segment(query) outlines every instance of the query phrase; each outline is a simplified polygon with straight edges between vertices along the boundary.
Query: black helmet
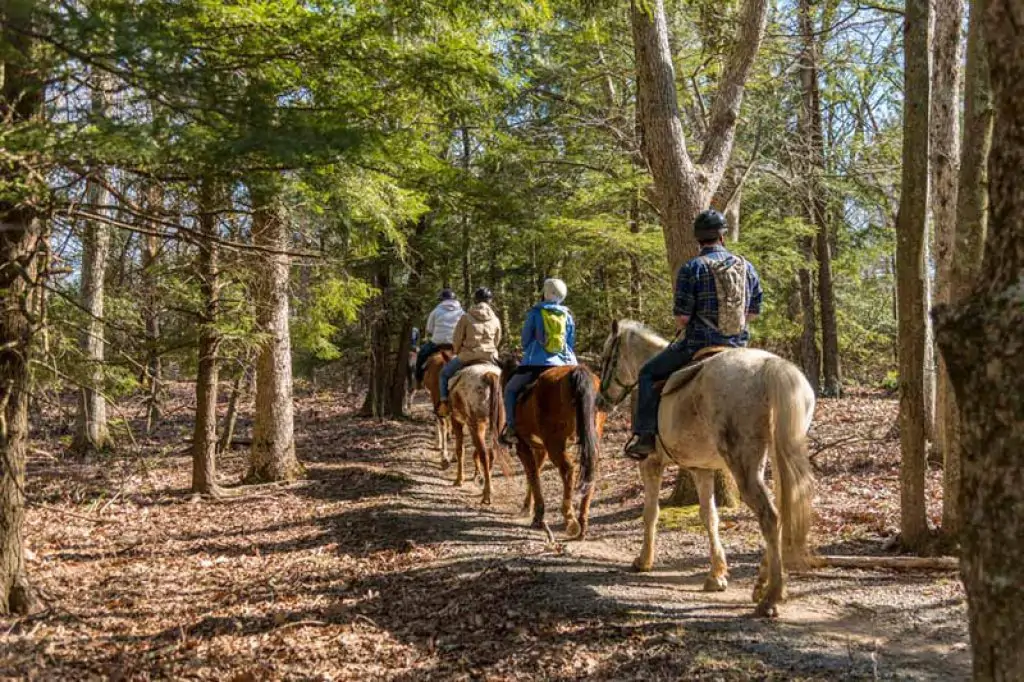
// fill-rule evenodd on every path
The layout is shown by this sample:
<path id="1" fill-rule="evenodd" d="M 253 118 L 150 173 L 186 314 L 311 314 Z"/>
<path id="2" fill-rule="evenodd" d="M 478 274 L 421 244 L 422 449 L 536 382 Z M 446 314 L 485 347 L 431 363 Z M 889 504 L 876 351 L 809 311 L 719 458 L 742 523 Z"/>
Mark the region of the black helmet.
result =
<path id="1" fill-rule="evenodd" d="M 694 236 L 699 241 L 707 241 L 714 240 L 725 235 L 728 228 L 726 219 L 721 213 L 713 209 L 709 209 L 702 212 L 698 215 L 694 223 Z"/>
<path id="2" fill-rule="evenodd" d="M 493 293 L 489 288 L 483 287 L 476 290 L 474 294 L 474 302 L 477 303 L 485 302 L 489 302 L 493 300 Z"/>
<path id="3" fill-rule="evenodd" d="M 456 298 L 455 292 L 449 288 L 445 288 L 440 292 L 439 297 L 439 301 L 455 300 Z"/>

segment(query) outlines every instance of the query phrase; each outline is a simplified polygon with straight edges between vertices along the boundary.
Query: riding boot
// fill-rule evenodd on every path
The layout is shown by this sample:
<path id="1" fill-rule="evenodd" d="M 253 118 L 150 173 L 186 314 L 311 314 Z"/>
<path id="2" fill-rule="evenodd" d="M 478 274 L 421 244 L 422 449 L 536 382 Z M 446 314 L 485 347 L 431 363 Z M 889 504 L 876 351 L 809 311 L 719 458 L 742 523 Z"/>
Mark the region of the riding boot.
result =
<path id="1" fill-rule="evenodd" d="M 449 404 L 447 399 L 442 399 L 439 403 L 435 411 L 437 416 L 442 418 L 450 416 L 450 411 Z"/>
<path id="2" fill-rule="evenodd" d="M 637 461 L 642 461 L 648 457 L 656 448 L 656 438 L 654 434 L 635 434 L 633 438 L 627 445 L 624 452 L 626 456 Z"/>
<path id="3" fill-rule="evenodd" d="M 514 425 L 507 424 L 499 436 L 499 442 L 508 447 L 516 446 L 517 438 Z"/>

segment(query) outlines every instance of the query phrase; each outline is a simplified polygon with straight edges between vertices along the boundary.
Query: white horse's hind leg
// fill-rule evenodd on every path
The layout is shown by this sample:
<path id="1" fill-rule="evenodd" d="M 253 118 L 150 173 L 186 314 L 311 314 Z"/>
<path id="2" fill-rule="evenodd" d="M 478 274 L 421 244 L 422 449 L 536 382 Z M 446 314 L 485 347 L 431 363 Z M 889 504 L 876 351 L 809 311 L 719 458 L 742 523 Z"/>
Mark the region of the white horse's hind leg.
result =
<path id="1" fill-rule="evenodd" d="M 728 584 L 727 577 L 728 570 L 725 555 L 719 537 L 719 519 L 714 497 L 714 470 L 702 469 L 691 470 L 695 480 L 700 506 L 700 516 L 708 533 L 710 548 L 710 561 L 711 567 L 703 587 L 704 591 L 715 592 L 725 590 Z"/>
<path id="2" fill-rule="evenodd" d="M 438 445 L 441 455 L 441 469 L 445 470 L 450 466 L 450 462 L 448 450 L 448 443 L 449 429 L 448 420 L 444 418 L 438 417 L 435 421 Z"/>
<path id="3" fill-rule="evenodd" d="M 454 435 L 455 441 L 455 449 L 454 456 L 457 464 L 456 477 L 454 483 L 455 486 L 461 486 L 464 481 L 464 442 L 463 444 L 464 436 L 463 425 L 458 422 L 453 422 Z"/>
<path id="4" fill-rule="evenodd" d="M 767 579 L 763 581 L 760 576 L 754 590 L 754 598 L 758 603 L 755 611 L 758 616 L 775 618 L 778 614 L 777 604 L 784 598 L 784 578 L 781 554 L 781 531 L 778 514 L 768 494 L 768 489 L 762 478 L 753 471 L 748 471 L 749 475 L 740 483 L 742 499 L 754 512 L 758 519 L 765 542 L 765 552 L 759 574 L 767 573 Z"/>
<path id="5" fill-rule="evenodd" d="M 664 459 L 660 453 L 654 453 L 640 464 L 640 472 L 645 486 L 644 514 L 643 512 L 644 530 L 643 542 L 640 554 L 633 562 L 633 569 L 642 572 L 650 571 L 653 565 L 658 517 L 660 512 L 659 499 L 664 463 Z"/>

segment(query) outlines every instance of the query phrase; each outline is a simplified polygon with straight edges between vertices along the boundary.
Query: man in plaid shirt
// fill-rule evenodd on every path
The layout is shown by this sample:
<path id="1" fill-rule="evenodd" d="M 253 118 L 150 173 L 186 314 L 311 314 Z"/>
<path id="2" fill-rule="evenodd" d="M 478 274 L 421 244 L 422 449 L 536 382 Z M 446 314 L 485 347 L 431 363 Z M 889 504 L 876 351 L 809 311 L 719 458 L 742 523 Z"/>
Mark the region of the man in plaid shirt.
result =
<path id="1" fill-rule="evenodd" d="M 673 373 L 688 364 L 698 350 L 711 346 L 743 347 L 748 344 L 749 332 L 745 324 L 740 334 L 726 335 L 718 329 L 719 305 L 714 276 L 707 261 L 732 261 L 737 258 L 724 247 L 723 237 L 727 230 L 726 220 L 718 211 L 706 210 L 698 216 L 694 225 L 695 236 L 701 247 L 699 255 L 682 266 L 677 274 L 674 302 L 677 339 L 643 366 L 639 376 L 637 413 L 634 420 L 634 436 L 626 448 L 625 455 L 642 462 L 654 449 L 660 393 L 654 389 L 655 383 L 665 380 Z M 751 264 L 746 262 L 746 323 L 750 322 L 760 314 L 763 293 L 758 275 Z"/>

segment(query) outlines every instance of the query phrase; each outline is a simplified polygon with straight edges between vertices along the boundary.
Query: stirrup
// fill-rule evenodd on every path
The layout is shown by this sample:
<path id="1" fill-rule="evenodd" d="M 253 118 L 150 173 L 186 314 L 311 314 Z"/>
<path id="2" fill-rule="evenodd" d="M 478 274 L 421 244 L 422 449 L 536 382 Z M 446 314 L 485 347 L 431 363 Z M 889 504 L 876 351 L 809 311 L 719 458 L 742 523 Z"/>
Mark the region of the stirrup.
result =
<path id="1" fill-rule="evenodd" d="M 441 400 L 438 405 L 435 411 L 436 416 L 443 418 L 450 416 L 450 409 L 449 405 L 448 400 Z"/>

